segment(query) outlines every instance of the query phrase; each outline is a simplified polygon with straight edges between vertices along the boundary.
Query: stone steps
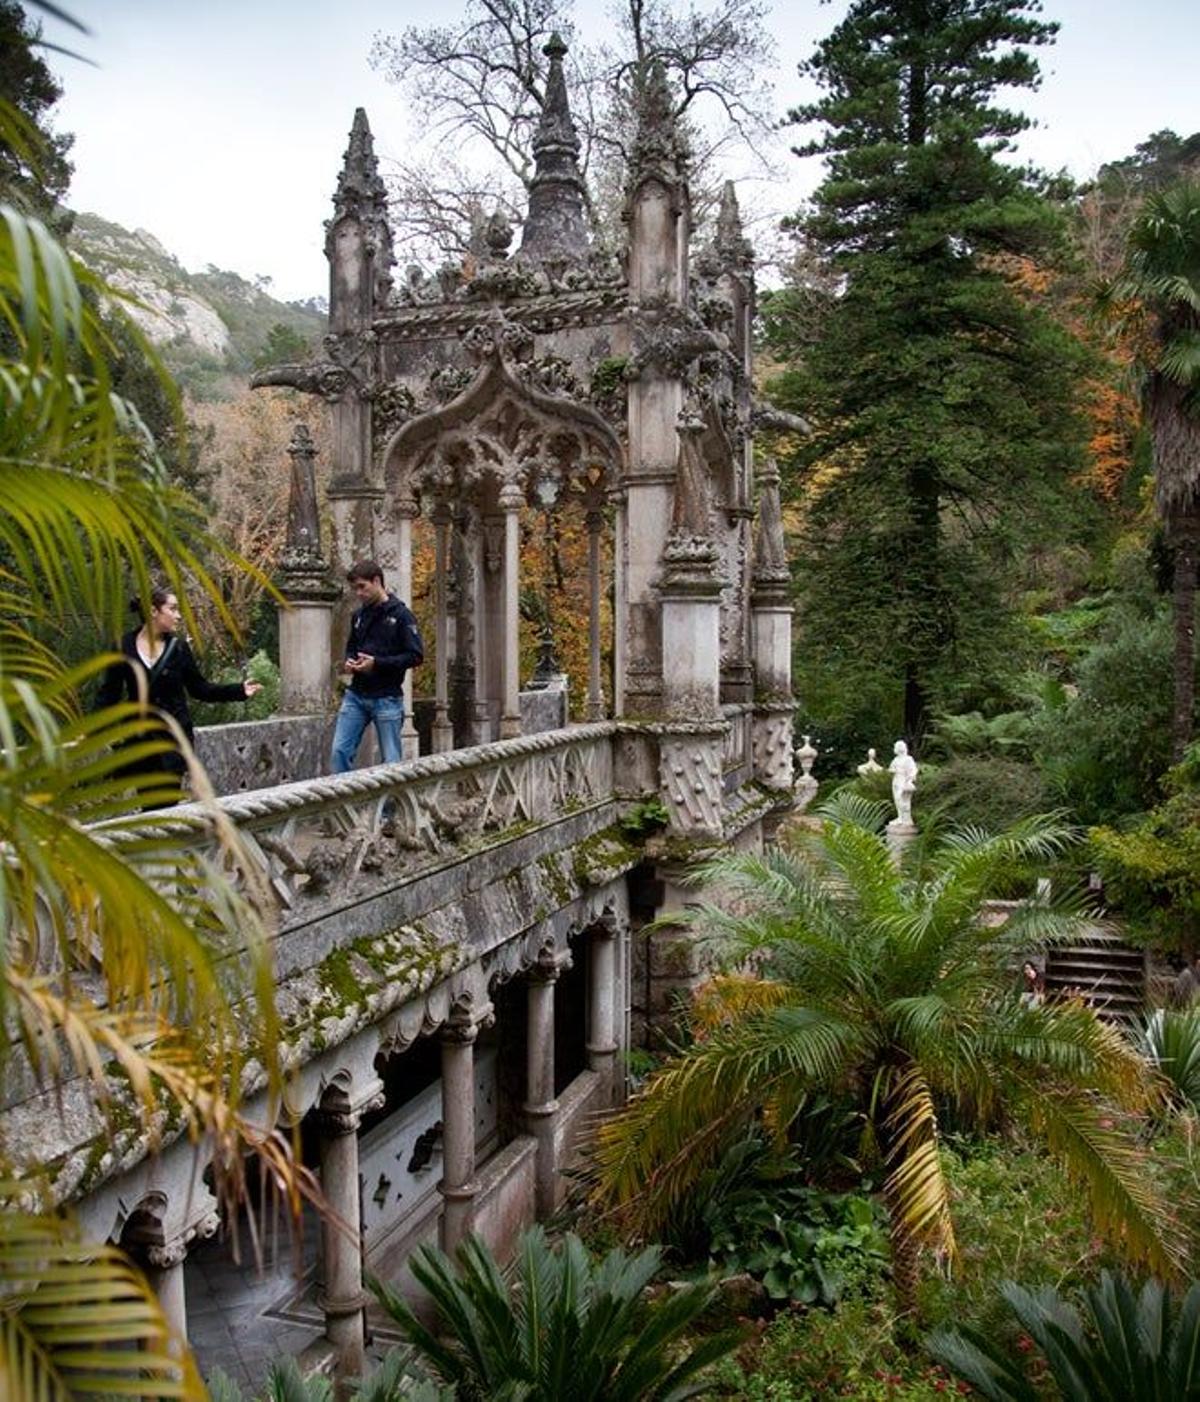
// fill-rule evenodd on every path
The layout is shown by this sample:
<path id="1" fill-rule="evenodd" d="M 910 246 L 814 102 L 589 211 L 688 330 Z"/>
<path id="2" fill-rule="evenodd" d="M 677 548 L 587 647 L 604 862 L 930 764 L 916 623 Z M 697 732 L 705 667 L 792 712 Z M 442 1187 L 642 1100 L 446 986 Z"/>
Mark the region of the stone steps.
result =
<path id="1" fill-rule="evenodd" d="M 1065 994 L 1069 989 L 1077 992 L 1106 1020 L 1125 1023 L 1140 1018 L 1145 1002 L 1145 961 L 1143 952 L 1126 944 L 1117 936 L 1108 931 L 1095 929 L 1083 941 L 1049 950 L 1046 961 L 1045 984 L 1048 993 Z"/>

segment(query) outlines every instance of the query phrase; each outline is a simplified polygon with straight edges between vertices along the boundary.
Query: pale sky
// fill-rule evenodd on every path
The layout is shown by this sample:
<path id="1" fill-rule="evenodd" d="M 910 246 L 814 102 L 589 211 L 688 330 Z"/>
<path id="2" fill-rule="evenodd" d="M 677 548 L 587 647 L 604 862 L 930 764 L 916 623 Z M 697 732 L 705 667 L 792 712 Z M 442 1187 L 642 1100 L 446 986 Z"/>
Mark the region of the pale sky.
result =
<path id="1" fill-rule="evenodd" d="M 57 129 L 75 132 L 72 206 L 154 234 L 188 269 L 213 264 L 248 276 L 271 275 L 274 294 L 288 300 L 328 292 L 322 234 L 355 106 L 366 107 L 381 157 L 403 155 L 417 138 L 397 90 L 368 66 L 372 36 L 460 14 L 462 0 L 279 0 L 207 0 L 193 5 L 161 0 L 59 0 L 93 31 L 85 38 L 46 18 L 45 37 L 86 54 L 98 68 L 50 55 L 66 93 L 54 113 Z M 1162 127 L 1186 135 L 1200 128 L 1200 3 L 1196 0 L 1044 0 L 1045 17 L 1062 22 L 1057 46 L 1040 52 L 1044 87 L 1015 103 L 1040 124 L 1022 141 L 1022 156 L 1083 178 Z M 771 0 L 771 26 L 780 50 L 773 82 L 780 112 L 806 95 L 795 66 L 842 17 L 847 0 Z M 784 181 L 752 191 L 749 203 L 788 212 L 818 183 L 821 162 L 782 155 Z M 604 0 L 578 0 L 576 22 L 584 38 L 602 39 L 607 24 Z"/>

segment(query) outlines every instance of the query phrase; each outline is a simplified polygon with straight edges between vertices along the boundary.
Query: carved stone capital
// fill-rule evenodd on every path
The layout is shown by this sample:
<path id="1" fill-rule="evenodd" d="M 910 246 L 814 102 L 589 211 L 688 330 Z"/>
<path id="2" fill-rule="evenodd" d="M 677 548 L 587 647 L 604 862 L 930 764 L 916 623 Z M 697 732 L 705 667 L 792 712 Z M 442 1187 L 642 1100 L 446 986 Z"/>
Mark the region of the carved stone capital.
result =
<path id="1" fill-rule="evenodd" d="M 505 513 L 516 512 L 521 509 L 525 501 L 525 493 L 519 482 L 509 479 L 499 491 L 499 505 Z"/>
<path id="2" fill-rule="evenodd" d="M 570 950 L 558 948 L 552 939 L 548 939 L 539 949 L 536 960 L 530 969 L 529 976 L 532 981 L 540 983 L 552 983 L 558 980 L 561 974 L 572 967 L 573 958 Z"/>
<path id="3" fill-rule="evenodd" d="M 481 1031 L 493 1025 L 495 1020 L 494 1005 L 489 1001 L 477 1002 L 474 994 L 467 990 L 456 1000 L 441 1030 L 442 1040 L 455 1045 L 473 1045 Z"/>
<path id="4" fill-rule="evenodd" d="M 348 1089 L 336 1083 L 326 1091 L 317 1112 L 322 1133 L 334 1137 L 356 1133 L 364 1117 L 383 1108 L 386 1103 L 386 1093 L 381 1082 L 375 1080 L 362 1087 Z"/>

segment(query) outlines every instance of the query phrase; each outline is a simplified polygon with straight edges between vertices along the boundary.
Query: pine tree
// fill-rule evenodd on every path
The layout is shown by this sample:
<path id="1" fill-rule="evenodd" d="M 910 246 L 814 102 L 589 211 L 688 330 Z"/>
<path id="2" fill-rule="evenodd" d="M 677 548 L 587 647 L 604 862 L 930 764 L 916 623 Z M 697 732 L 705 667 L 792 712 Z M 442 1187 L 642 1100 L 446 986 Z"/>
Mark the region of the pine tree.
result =
<path id="1" fill-rule="evenodd" d="M 816 426 L 796 465 L 820 470 L 808 481 L 803 648 L 810 658 L 886 670 L 903 696 L 903 727 L 912 740 L 924 730 L 932 700 L 945 700 L 949 678 L 979 680 L 1006 646 L 1004 568 L 1018 542 L 1049 521 L 1059 486 L 1077 463 L 1082 440 L 1070 388 L 1080 352 L 1019 287 L 1027 258 L 1052 256 L 1062 243 L 1062 218 L 1035 173 L 998 159 L 1028 122 L 995 104 L 996 89 L 1036 86 L 1038 69 L 1029 49 L 1051 42 L 1057 27 L 1035 18 L 1039 5 L 1021 0 L 855 0 L 844 19 L 801 70 L 824 94 L 788 114 L 793 122 L 824 128 L 796 154 L 826 156 L 827 176 L 796 227 L 839 278 L 837 294 L 824 296 L 808 345 L 789 344 L 788 327 L 813 321 L 779 318 L 781 348 L 800 359 L 780 392 Z"/>
<path id="2" fill-rule="evenodd" d="M 58 207 L 68 190 L 73 167 L 66 157 L 74 137 L 52 132 L 47 117 L 63 91 L 37 50 L 41 32 L 28 21 L 21 5 L 14 0 L 0 0 L 0 100 L 11 108 L 10 118 L 0 130 L 0 200 L 17 205 L 53 227 L 62 236 L 68 231 L 71 217 Z"/>

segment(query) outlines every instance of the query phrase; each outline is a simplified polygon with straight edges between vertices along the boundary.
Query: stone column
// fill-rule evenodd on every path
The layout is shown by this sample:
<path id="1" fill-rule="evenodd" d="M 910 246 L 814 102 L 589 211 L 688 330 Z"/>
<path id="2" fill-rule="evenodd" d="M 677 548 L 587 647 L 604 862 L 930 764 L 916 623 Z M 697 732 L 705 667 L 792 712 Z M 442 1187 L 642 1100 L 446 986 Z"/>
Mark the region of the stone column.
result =
<path id="1" fill-rule="evenodd" d="M 657 591 L 663 546 L 669 531 L 677 449 L 676 423 L 683 399 L 690 350 L 677 334 L 688 299 L 687 248 L 690 236 L 690 207 L 686 174 L 686 144 L 675 120 L 673 103 L 662 66 L 654 63 L 637 93 L 638 122 L 629 163 L 625 215 L 629 227 L 628 268 L 632 354 L 626 368 L 628 407 L 627 515 L 624 548 L 620 562 L 624 590 L 615 627 L 625 633 L 619 659 L 620 715 L 642 719 L 663 714 L 662 615 Z"/>
<path id="2" fill-rule="evenodd" d="M 376 1080 L 356 1096 L 335 1084 L 324 1095 L 318 1114 L 320 1130 L 320 1173 L 322 1190 L 336 1219 L 322 1219 L 324 1288 L 319 1302 L 325 1318 L 325 1334 L 333 1347 L 335 1377 L 340 1380 L 361 1376 L 364 1365 L 364 1311 L 367 1299 L 363 1291 L 358 1137 L 357 1132 L 364 1114 L 383 1106 L 383 1086 Z"/>
<path id="3" fill-rule="evenodd" d="M 721 838 L 722 764 L 726 726 L 720 711 L 720 580 L 717 573 L 718 550 L 713 538 L 707 474 L 700 446 L 704 424 L 695 412 L 684 412 L 678 423 L 679 451 L 672 526 L 664 548 L 660 590 L 665 723 L 660 744 L 660 784 L 674 834 L 692 841 Z"/>
<path id="4" fill-rule="evenodd" d="M 586 716 L 589 721 L 604 720 L 604 711 L 601 669 L 601 534 L 604 524 L 604 514 L 597 506 L 587 510 L 585 519 L 588 535 L 589 623 L 589 674 Z"/>
<path id="5" fill-rule="evenodd" d="M 626 714 L 625 681 L 627 661 L 627 602 L 628 598 L 626 561 L 627 547 L 627 515 L 626 511 L 627 491 L 621 487 L 610 489 L 610 498 L 614 506 L 613 567 L 613 717 L 622 717 Z"/>
<path id="6" fill-rule="evenodd" d="M 774 460 L 767 460 L 760 475 L 759 518 L 752 577 L 752 630 L 756 701 L 753 717 L 753 766 L 755 779 L 767 789 L 790 798 L 794 777 L 792 753 L 794 704 L 791 694 L 791 629 L 790 572 L 787 563 L 779 488 L 780 476 Z"/>
<path id="7" fill-rule="evenodd" d="M 147 1281 L 154 1293 L 174 1339 L 187 1341 L 187 1319 L 184 1266 L 187 1253 L 187 1242 L 180 1236 L 172 1241 L 161 1246 L 151 1246 L 146 1249 L 144 1271 Z"/>
<path id="8" fill-rule="evenodd" d="M 500 490 L 499 503 L 504 514 L 504 629 L 503 652 L 503 709 L 500 726 L 500 738 L 512 738 L 521 735 L 519 688 L 519 586 L 520 510 L 524 500 L 524 494 L 519 484 L 510 481 Z"/>
<path id="9" fill-rule="evenodd" d="M 618 995 L 617 980 L 617 943 L 619 928 L 616 918 L 609 913 L 593 924 L 588 933 L 588 1023 L 586 1048 L 589 1068 L 600 1076 L 603 1084 L 602 1100 L 609 1105 L 616 1099 L 616 1057 L 618 1050 L 616 1023 Z"/>
<path id="10" fill-rule="evenodd" d="M 476 1125 L 474 1044 L 481 1029 L 495 1020 L 492 1005 L 488 1002 L 477 1007 L 469 993 L 456 1003 L 442 1031 L 442 1065 L 443 1177 L 439 1187 L 444 1200 L 441 1221 L 441 1247 L 451 1255 L 473 1229 L 474 1203 L 477 1187 L 475 1176 Z"/>
<path id="11" fill-rule="evenodd" d="M 436 754 L 453 749 L 453 730 L 449 714 L 449 655 L 448 577 L 450 543 L 451 513 L 449 505 L 443 501 L 437 503 L 432 513 L 435 535 L 436 655 L 435 660 L 435 715 L 432 731 L 432 748 Z"/>
<path id="12" fill-rule="evenodd" d="M 152 1192 L 127 1220 L 120 1243 L 141 1265 L 149 1285 L 154 1292 L 173 1339 L 181 1347 L 186 1344 L 188 1328 L 184 1266 L 191 1241 L 207 1239 L 217 1232 L 220 1220 L 216 1199 L 200 1180 L 198 1168 L 189 1183 L 170 1194 Z"/>
<path id="13" fill-rule="evenodd" d="M 287 539 L 279 564 L 278 587 L 288 606 L 279 610 L 280 710 L 283 714 L 326 714 L 332 705 L 333 607 L 341 592 L 331 581 L 327 562 L 322 554 L 314 468 L 315 450 L 307 425 L 297 422 L 287 451 L 291 460 Z"/>
<path id="14" fill-rule="evenodd" d="M 526 1100 L 523 1109 L 527 1130 L 537 1143 L 535 1166 L 535 1209 L 539 1219 L 550 1216 L 556 1208 L 556 1170 L 555 1135 L 558 1105 L 555 1093 L 555 985 L 560 975 L 571 963 L 570 952 L 556 950 L 552 942 L 547 942 L 528 976 L 528 1010 Z"/>
<path id="15" fill-rule="evenodd" d="M 396 586 L 399 597 L 412 608 L 413 522 L 419 514 L 419 506 L 414 496 L 406 494 L 396 500 L 395 510 L 398 521 L 398 577 Z M 405 760 L 417 758 L 419 754 L 419 742 L 414 718 L 413 701 L 413 674 L 411 670 L 406 674 L 403 686 L 404 714 L 402 733 L 402 755 Z"/>

